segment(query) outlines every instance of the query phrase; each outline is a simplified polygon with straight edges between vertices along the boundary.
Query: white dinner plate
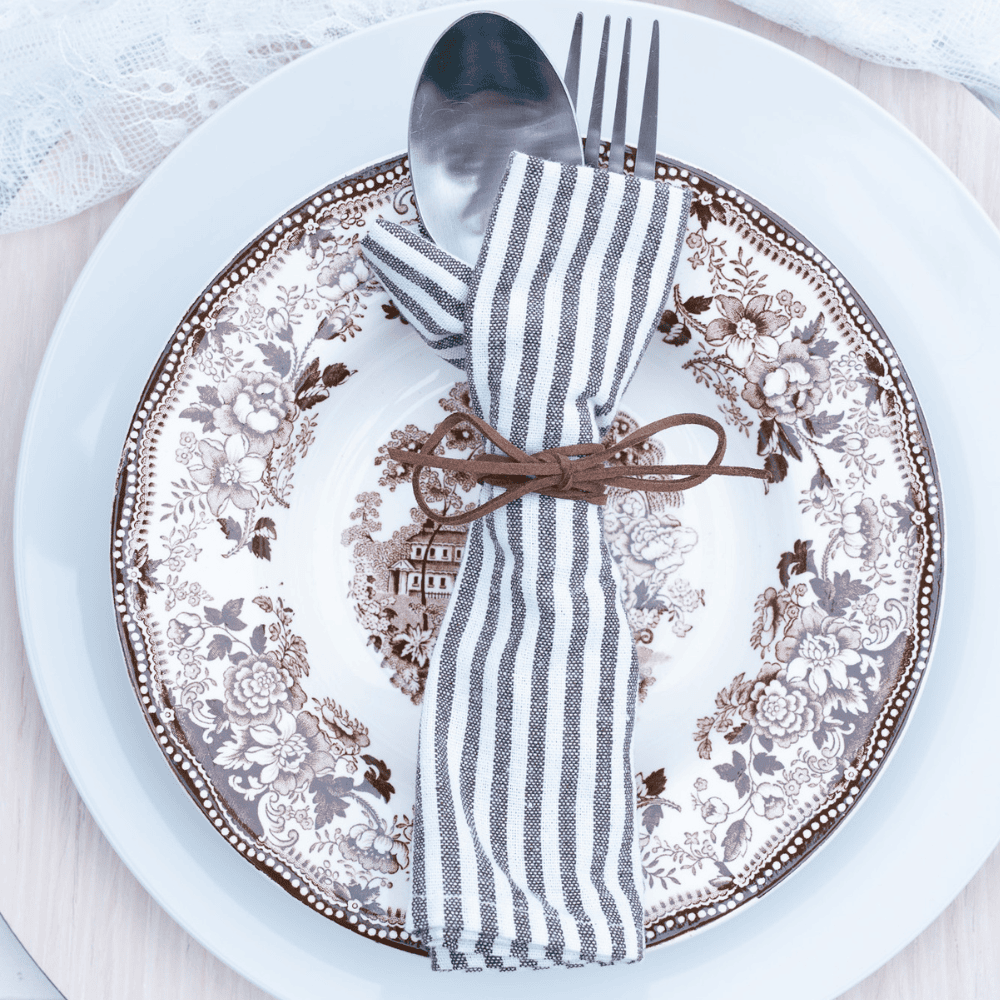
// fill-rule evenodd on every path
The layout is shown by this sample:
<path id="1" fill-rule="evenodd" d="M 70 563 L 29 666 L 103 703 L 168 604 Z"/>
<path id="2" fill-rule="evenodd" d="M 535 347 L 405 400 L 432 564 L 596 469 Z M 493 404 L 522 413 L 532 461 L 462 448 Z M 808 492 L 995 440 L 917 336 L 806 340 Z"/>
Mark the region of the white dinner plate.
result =
<path id="1" fill-rule="evenodd" d="M 660 148 L 760 198 L 844 269 L 901 356 L 934 438 L 948 514 L 949 586 L 927 689 L 885 778 L 851 811 L 855 818 L 815 860 L 776 891 L 702 934 L 656 949 L 639 968 L 591 974 L 555 972 L 524 986 L 558 994 L 663 988 L 677 995 L 833 997 L 888 957 L 934 917 L 982 861 L 1000 831 L 998 809 L 988 793 L 989 709 L 995 683 L 988 661 L 993 548 L 983 546 L 990 469 L 996 447 L 987 434 L 988 312 L 981 293 L 996 273 L 1000 243 L 990 223 L 939 163 L 872 103 L 802 59 L 723 25 L 670 11 L 659 11 L 665 39 Z M 162 763 L 128 690 L 111 609 L 106 557 L 112 485 L 137 398 L 180 315 L 234 253 L 299 200 L 364 163 L 383 159 L 403 147 L 409 86 L 430 43 L 464 6 L 415 16 L 351 37 L 290 66 L 232 104 L 189 139 L 137 193 L 99 246 L 66 307 L 42 369 L 25 432 L 16 511 L 17 572 L 25 638 L 43 705 L 72 777 L 110 841 L 155 897 L 196 937 L 244 975 L 280 997 L 310 996 L 336 975 L 338 983 L 381 995 L 391 990 L 464 991 L 461 981 L 433 976 L 417 961 L 345 934 L 256 874 L 200 817 Z M 546 7 L 501 3 L 553 53 L 561 52 L 576 4 Z M 655 13 L 649 7 L 625 4 L 641 36 Z M 606 5 L 583 5 L 594 23 Z M 485 993 L 506 988 L 486 979 Z"/>

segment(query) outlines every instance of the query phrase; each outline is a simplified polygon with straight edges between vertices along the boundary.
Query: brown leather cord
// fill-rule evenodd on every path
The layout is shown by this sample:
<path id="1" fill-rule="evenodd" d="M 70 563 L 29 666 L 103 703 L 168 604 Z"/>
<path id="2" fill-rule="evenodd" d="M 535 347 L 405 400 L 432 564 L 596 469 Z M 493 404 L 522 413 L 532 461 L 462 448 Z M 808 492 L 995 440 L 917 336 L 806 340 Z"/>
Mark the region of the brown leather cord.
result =
<path id="1" fill-rule="evenodd" d="M 771 474 L 761 469 L 720 465 L 726 449 L 725 431 L 717 421 L 704 415 L 689 413 L 666 417 L 645 426 L 607 447 L 597 443 L 557 447 L 529 455 L 508 441 L 484 420 L 471 413 L 453 413 L 440 422 L 418 452 L 388 448 L 390 458 L 413 469 L 413 485 L 416 501 L 426 516 L 441 524 L 452 525 L 466 524 L 498 509 L 531 492 L 558 498 L 605 504 L 607 487 L 654 492 L 678 492 L 697 486 L 714 475 L 751 477 L 771 482 Z M 606 463 L 618 452 L 641 443 L 660 431 L 683 425 L 698 425 L 713 429 L 719 440 L 710 461 L 703 465 L 661 465 L 630 467 L 639 471 L 622 474 L 621 466 L 609 468 Z M 454 470 L 476 477 L 476 482 L 505 487 L 505 492 L 468 512 L 447 516 L 435 512 L 427 504 L 420 481 L 419 470 L 425 467 Z M 434 450 L 452 428 L 463 423 L 470 424 L 505 454 L 487 454 L 475 459 L 450 458 L 433 454 Z M 682 476 L 678 479 L 646 478 L 651 476 Z"/>

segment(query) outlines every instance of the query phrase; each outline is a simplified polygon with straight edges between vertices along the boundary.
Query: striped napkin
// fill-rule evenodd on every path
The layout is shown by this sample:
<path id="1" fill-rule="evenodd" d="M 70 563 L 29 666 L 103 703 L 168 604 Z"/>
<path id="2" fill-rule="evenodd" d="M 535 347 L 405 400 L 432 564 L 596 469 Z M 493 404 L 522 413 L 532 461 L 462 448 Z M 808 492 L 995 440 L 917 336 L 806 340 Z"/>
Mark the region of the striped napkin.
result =
<path id="1" fill-rule="evenodd" d="M 415 935 L 430 946 L 434 969 L 471 969 L 631 963 L 642 958 L 644 942 L 641 870 L 634 827 L 635 799 L 631 745 L 638 676 L 636 655 L 603 532 L 603 507 L 531 493 L 471 524 L 462 565 L 431 662 L 421 717 L 414 838 L 412 922 Z M 473 410 L 526 452 L 602 439 L 661 313 L 680 253 L 690 197 L 683 188 L 590 168 L 566 166 L 516 153 L 511 158 L 476 267 L 471 269 L 406 228 L 381 220 L 363 241 L 367 259 L 414 327 L 441 356 L 466 371 Z M 484 484 L 480 503 L 501 491 Z"/>

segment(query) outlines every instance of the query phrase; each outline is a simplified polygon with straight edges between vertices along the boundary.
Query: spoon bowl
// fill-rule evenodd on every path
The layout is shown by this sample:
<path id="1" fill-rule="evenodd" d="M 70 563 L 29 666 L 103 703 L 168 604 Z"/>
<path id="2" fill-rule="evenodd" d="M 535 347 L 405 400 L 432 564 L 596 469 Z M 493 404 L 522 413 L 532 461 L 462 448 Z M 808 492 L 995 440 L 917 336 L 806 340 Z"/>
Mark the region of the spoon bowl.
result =
<path id="1" fill-rule="evenodd" d="M 476 12 L 460 19 L 437 40 L 424 65 L 414 93 L 409 124 L 409 160 L 415 199 L 423 223 L 430 237 L 448 252 L 472 266 L 476 262 L 494 202 L 511 153 L 516 151 L 567 164 L 583 164 L 581 139 L 572 102 L 560 76 L 532 37 L 512 20 L 491 12 Z"/>

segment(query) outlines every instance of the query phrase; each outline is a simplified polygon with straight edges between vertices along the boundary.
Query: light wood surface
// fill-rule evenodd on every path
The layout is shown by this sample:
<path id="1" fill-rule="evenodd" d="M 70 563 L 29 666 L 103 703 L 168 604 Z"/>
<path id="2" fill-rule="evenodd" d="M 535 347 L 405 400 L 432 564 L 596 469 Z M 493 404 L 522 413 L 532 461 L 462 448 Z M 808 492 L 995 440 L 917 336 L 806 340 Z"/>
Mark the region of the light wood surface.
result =
<path id="1" fill-rule="evenodd" d="M 48 976 L 69 1000 L 265 1000 L 267 995 L 232 972 L 180 929 L 150 898 L 110 848 L 80 800 L 55 750 L 32 684 L 20 636 L 11 560 L 6 558 L 0 576 L 0 753 L 5 766 L 0 769 L 0 911 Z M 0 237 L 0 357 L 0 518 L 9 554 L 14 485 L 20 437 L 32 389 L 49 336 L 73 284 L 96 243 L 127 199 L 124 195 L 72 219 L 41 229 Z M 750 14 L 724 0 L 689 0 L 667 4 L 721 19 L 778 42 L 834 72 L 883 106 L 937 154 L 993 219 L 1000 224 L 1000 123 L 960 86 L 923 73 L 886 68 L 865 63 Z M 944 913 L 899 955 L 843 996 L 847 1000 L 1000 1000 L 1000 849 Z"/>

